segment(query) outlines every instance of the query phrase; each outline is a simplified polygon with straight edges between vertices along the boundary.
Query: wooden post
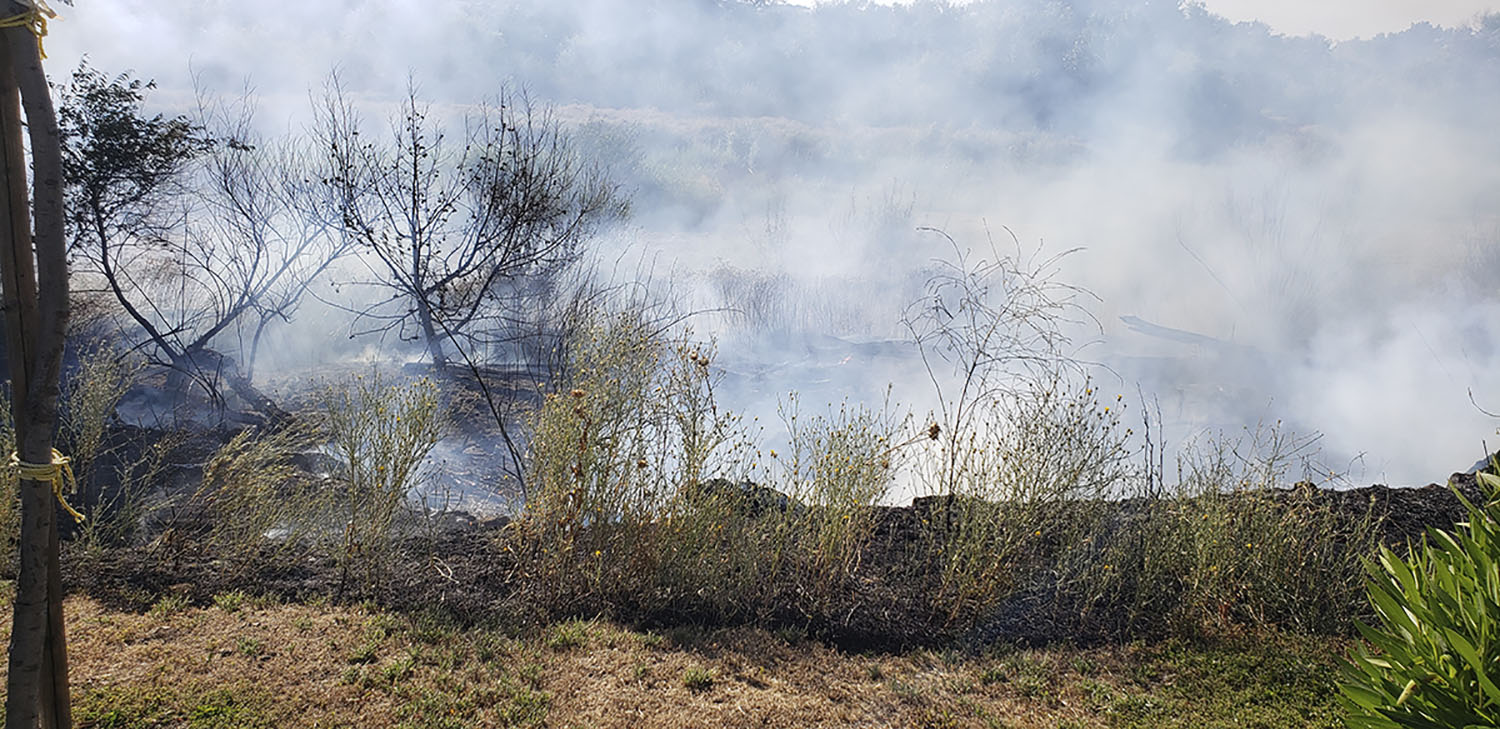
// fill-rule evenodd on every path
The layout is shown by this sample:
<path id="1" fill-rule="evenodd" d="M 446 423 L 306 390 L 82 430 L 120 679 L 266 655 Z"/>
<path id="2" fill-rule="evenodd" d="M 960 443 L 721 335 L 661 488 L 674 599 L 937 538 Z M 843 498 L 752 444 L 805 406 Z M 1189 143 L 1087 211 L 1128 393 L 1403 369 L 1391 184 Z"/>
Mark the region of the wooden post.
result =
<path id="1" fill-rule="evenodd" d="M 42 66 L 39 46 L 29 26 L 0 29 L 0 188 L 0 286 L 4 301 L 17 457 L 30 464 L 51 464 L 62 352 L 68 316 L 68 282 L 63 224 L 60 134 Z M 6 726 L 15 729 L 65 729 L 72 726 L 59 557 L 59 542 L 52 482 L 31 477 L 20 480 L 21 502 L 20 560 L 14 605 L 6 705 Z M 21 108 L 24 103 L 36 184 L 28 191 Z M 8 17 L 33 10 L 30 6 L 2 0 Z M 35 206 L 35 233 L 30 205 Z"/>

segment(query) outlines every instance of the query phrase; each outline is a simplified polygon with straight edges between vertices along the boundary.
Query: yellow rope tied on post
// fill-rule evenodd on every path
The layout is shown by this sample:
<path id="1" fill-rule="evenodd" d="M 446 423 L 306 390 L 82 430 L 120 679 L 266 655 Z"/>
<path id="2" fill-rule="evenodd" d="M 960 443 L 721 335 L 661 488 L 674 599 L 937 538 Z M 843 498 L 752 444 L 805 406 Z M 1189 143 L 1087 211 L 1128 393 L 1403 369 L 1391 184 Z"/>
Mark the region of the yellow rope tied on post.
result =
<path id="1" fill-rule="evenodd" d="M 65 484 L 71 492 L 77 490 L 76 480 L 70 465 L 71 459 L 57 450 L 52 449 L 52 462 L 43 464 L 26 462 L 21 460 L 18 453 L 13 453 L 11 457 L 11 465 L 16 468 L 20 479 L 52 483 L 53 492 L 60 506 L 80 524 L 86 518 L 67 503 L 63 491 Z"/>
<path id="2" fill-rule="evenodd" d="M 0 19 L 0 28 L 24 27 L 29 29 L 36 37 L 40 58 L 47 58 L 41 41 L 47 34 L 47 27 L 48 19 L 57 17 L 56 13 L 49 8 L 43 0 L 19 0 L 20 4 L 29 5 L 30 9 L 22 13 Z"/>

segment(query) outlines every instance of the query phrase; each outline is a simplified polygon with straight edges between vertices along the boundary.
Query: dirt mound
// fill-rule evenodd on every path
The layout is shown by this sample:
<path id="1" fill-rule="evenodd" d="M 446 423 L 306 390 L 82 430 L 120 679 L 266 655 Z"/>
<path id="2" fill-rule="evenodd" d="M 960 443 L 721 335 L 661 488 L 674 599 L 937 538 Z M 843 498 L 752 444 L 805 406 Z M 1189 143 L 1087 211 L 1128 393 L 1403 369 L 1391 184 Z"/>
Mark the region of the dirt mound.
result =
<path id="1" fill-rule="evenodd" d="M 1430 484 L 1419 488 L 1378 485 L 1341 491 L 1321 491 L 1320 495 L 1346 514 L 1357 515 L 1367 509 L 1379 520 L 1380 542 L 1395 548 L 1419 543 L 1429 528 L 1452 529 L 1453 525 L 1467 518 L 1467 510 L 1449 485 Z M 1450 482 L 1470 503 L 1478 503 L 1482 498 L 1475 475 L 1471 473 L 1454 473 Z"/>

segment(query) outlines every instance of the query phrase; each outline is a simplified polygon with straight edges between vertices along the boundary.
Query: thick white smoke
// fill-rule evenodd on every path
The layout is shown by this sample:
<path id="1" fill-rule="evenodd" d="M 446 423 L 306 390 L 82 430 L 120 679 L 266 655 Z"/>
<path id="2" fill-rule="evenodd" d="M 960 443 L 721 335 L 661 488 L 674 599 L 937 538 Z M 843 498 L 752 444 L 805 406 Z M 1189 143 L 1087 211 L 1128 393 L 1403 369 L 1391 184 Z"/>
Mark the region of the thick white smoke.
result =
<path id="1" fill-rule="evenodd" d="M 916 229 L 930 225 L 977 249 L 1010 239 L 1001 226 L 1048 251 L 1085 249 L 1065 259 L 1064 278 L 1097 294 L 1098 343 L 1081 354 L 1106 366 L 1099 377 L 1122 392 L 1154 395 L 1176 437 L 1276 420 L 1324 435 L 1325 461 L 1361 480 L 1425 484 L 1475 461 L 1496 424 L 1473 403 L 1500 410 L 1500 139 L 1500 19 L 1467 15 L 1364 41 L 1278 35 L 1264 25 L 1234 24 L 1201 5 L 1100 0 L 792 6 L 711 0 L 462 2 L 399 3 L 383 0 L 265 5 L 194 0 L 80 0 L 48 37 L 49 67 L 59 80 L 85 53 L 96 68 L 157 79 L 162 109 L 190 104 L 190 71 L 204 84 L 230 93 L 250 79 L 268 129 L 296 133 L 307 121 L 308 97 L 337 66 L 352 92 L 378 110 L 404 92 L 409 74 L 435 103 L 456 110 L 514 82 L 558 106 L 588 153 L 610 164 L 636 196 L 635 220 L 608 243 L 662 263 L 697 306 L 745 306 L 753 291 L 763 298 L 759 321 L 708 317 L 699 328 L 720 332 L 739 405 L 769 416 L 779 393 L 803 391 L 803 401 L 878 398 L 892 381 L 908 404 L 922 408 L 921 365 L 881 342 L 901 336 L 897 318 L 932 259 L 950 253 L 946 240 Z M 272 350 L 316 356 L 338 325 L 308 313 Z"/>

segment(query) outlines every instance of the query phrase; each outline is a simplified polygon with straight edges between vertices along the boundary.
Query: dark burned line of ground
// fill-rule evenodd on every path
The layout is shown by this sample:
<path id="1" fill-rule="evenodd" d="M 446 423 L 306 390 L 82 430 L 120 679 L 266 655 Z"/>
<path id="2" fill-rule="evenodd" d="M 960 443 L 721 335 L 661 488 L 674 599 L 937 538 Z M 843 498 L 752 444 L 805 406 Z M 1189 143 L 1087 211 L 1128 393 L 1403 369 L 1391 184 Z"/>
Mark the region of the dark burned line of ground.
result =
<path id="1" fill-rule="evenodd" d="M 236 590 L 294 600 L 373 600 L 394 611 L 440 608 L 462 623 L 534 625 L 568 617 L 594 617 L 605 612 L 570 615 L 538 607 L 521 572 L 507 520 L 452 520 L 450 528 L 435 539 L 406 542 L 382 590 L 340 594 L 340 570 L 333 559 L 321 555 L 289 560 L 268 555 L 249 564 L 230 565 L 192 545 L 134 547 L 99 550 L 70 549 L 65 559 L 65 585 L 114 609 L 144 611 L 165 596 L 176 596 L 195 604 L 210 604 L 215 595 Z M 814 615 L 785 611 L 727 618 L 710 610 L 670 609 L 644 613 L 618 604 L 607 616 L 635 627 L 657 628 L 688 624 L 713 628 L 749 622 L 791 626 L 845 649 L 887 651 L 934 644 L 1046 643 L 1058 641 L 1086 643 L 1115 639 L 1116 635 L 1078 630 L 1041 619 L 1048 606 L 1027 604 L 1044 598 L 1021 590 L 973 626 L 957 630 L 943 625 L 943 618 L 929 602 L 935 570 L 922 562 L 923 519 L 941 518 L 942 499 L 920 499 L 910 507 L 877 507 L 875 527 L 863 558 L 867 575 L 843 587 L 844 602 Z M 1420 488 L 1371 487 L 1341 491 L 1273 491 L 1276 500 L 1312 496 L 1351 519 L 1376 518 L 1380 542 L 1398 549 L 1421 541 L 1427 527 L 1450 528 L 1467 514 L 1451 488 L 1435 484 Z M 1452 483 L 1471 500 L 1480 498 L 1473 474 L 1454 474 Z M 1144 500 L 1111 502 L 1122 520 L 1144 509 Z"/>

